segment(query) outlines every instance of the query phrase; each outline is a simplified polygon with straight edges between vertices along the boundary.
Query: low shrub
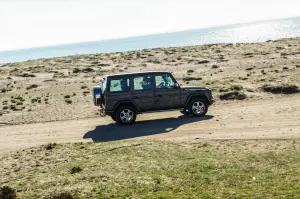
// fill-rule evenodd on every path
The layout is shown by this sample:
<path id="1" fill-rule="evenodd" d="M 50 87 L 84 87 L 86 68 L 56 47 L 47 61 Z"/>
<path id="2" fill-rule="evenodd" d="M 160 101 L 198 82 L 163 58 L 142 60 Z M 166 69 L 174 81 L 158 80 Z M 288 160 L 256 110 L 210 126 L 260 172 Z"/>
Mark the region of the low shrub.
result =
<path id="1" fill-rule="evenodd" d="M 72 104 L 72 100 L 71 99 L 67 99 L 64 101 L 68 104 Z"/>
<path id="2" fill-rule="evenodd" d="M 223 88 L 219 89 L 219 92 L 228 92 L 230 90 L 227 88 Z"/>
<path id="3" fill-rule="evenodd" d="M 29 86 L 25 89 L 29 90 L 35 88 L 39 87 L 38 86 L 37 84 L 33 84 Z"/>
<path id="4" fill-rule="evenodd" d="M 232 90 L 236 91 L 240 91 L 244 88 L 240 85 L 233 85 L 229 88 Z"/>
<path id="5" fill-rule="evenodd" d="M 186 81 L 191 81 L 198 80 L 202 80 L 202 78 L 201 77 L 197 78 L 199 77 L 184 77 L 183 80 Z"/>
<path id="6" fill-rule="evenodd" d="M 267 85 L 269 84 L 262 86 L 262 90 L 265 92 L 269 92 L 275 94 L 290 94 L 299 93 L 300 91 L 298 86 L 294 85 Z"/>
<path id="7" fill-rule="evenodd" d="M 205 64 L 211 62 L 208 60 L 200 60 L 196 63 L 201 64 Z"/>
<path id="8" fill-rule="evenodd" d="M 12 188 L 8 186 L 2 186 L 4 187 L 0 187 L 0 199 L 15 199 L 16 197 L 16 191 Z"/>
<path id="9" fill-rule="evenodd" d="M 35 75 L 34 74 L 24 73 L 17 76 L 26 77 L 35 77 Z"/>
<path id="10" fill-rule="evenodd" d="M 73 174 L 78 173 L 82 171 L 82 170 L 83 169 L 78 166 L 74 166 L 73 168 L 72 166 L 70 173 Z"/>
<path id="11" fill-rule="evenodd" d="M 54 143 L 48 143 L 45 147 L 46 150 L 51 150 L 58 144 Z"/>
<path id="12" fill-rule="evenodd" d="M 234 91 L 232 92 L 228 92 L 220 95 L 220 99 L 223 100 L 242 100 L 246 99 L 247 95 L 246 97 L 246 94 L 243 93 L 238 91 Z"/>
<path id="13" fill-rule="evenodd" d="M 212 68 L 215 69 L 221 67 L 217 65 L 212 65 Z"/>
<path id="14" fill-rule="evenodd" d="M 254 69 L 254 67 L 250 67 L 245 69 L 247 71 L 249 71 Z"/>
<path id="15" fill-rule="evenodd" d="M 14 105 L 10 105 L 10 109 L 15 111 L 16 110 L 17 110 L 16 106 Z"/>
<path id="16" fill-rule="evenodd" d="M 82 69 L 81 71 L 85 73 L 94 72 L 95 72 L 95 70 L 89 67 Z"/>

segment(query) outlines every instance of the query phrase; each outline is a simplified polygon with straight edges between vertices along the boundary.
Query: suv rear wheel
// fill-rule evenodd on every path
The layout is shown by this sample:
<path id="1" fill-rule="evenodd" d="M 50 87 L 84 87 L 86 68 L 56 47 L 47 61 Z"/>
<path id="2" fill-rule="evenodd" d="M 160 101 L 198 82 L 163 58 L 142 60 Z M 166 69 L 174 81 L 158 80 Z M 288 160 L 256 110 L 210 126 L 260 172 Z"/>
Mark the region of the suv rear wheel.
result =
<path id="1" fill-rule="evenodd" d="M 135 122 L 136 118 L 136 113 L 135 109 L 131 106 L 122 106 L 119 108 L 118 109 L 116 113 L 116 119 L 117 123 L 122 124 L 128 125 L 129 124 L 133 124 Z"/>
<path id="2" fill-rule="evenodd" d="M 208 109 L 208 105 L 207 105 L 206 101 L 200 98 L 195 98 L 197 99 L 192 99 L 189 104 L 188 106 L 189 114 L 190 112 L 192 116 L 199 116 L 199 117 L 203 116 L 207 113 Z"/>

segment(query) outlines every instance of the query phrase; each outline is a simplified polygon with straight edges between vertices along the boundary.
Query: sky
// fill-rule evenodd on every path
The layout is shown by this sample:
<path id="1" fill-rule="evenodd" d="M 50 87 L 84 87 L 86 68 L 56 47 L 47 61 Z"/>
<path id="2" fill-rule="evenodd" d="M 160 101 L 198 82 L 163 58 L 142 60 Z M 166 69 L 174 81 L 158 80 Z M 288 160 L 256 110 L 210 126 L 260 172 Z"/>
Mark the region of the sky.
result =
<path id="1" fill-rule="evenodd" d="M 255 21 L 300 16 L 300 0 L 0 0 L 0 51 L 12 50 L 57 45 L 118 38 L 186 30 Z"/>

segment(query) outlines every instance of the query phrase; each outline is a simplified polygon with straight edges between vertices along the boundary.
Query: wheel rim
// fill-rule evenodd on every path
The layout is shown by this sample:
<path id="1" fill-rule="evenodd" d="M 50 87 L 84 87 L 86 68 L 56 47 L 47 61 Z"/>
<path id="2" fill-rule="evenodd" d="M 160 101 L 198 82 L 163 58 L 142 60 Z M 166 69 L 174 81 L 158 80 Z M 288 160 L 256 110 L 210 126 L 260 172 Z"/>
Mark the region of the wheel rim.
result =
<path id="1" fill-rule="evenodd" d="M 127 123 L 131 122 L 133 119 L 133 115 L 134 117 L 133 111 L 132 111 L 129 109 L 125 109 L 123 110 L 122 110 L 120 114 L 120 118 L 122 122 Z"/>
<path id="2" fill-rule="evenodd" d="M 192 105 L 192 109 L 193 113 L 199 115 L 205 112 L 205 106 L 203 102 L 199 101 L 196 102 Z"/>

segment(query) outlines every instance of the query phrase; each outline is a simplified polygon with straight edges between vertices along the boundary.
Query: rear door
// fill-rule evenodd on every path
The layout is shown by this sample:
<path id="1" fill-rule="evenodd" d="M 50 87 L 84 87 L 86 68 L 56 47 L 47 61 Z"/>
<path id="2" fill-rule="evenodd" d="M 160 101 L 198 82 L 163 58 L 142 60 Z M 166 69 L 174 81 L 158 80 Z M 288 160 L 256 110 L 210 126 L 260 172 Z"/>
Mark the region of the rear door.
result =
<path id="1" fill-rule="evenodd" d="M 140 75 L 142 76 L 137 76 L 133 77 L 133 91 L 132 98 L 135 103 L 139 108 L 142 111 L 154 110 L 154 81 L 152 76 L 150 75 Z"/>
<path id="2" fill-rule="evenodd" d="M 176 108 L 180 108 L 181 104 L 181 100 L 180 98 L 181 90 L 175 87 L 176 82 L 172 76 L 168 74 L 162 74 L 160 75 L 156 75 L 155 78 L 155 109 L 159 110 Z"/>
<path id="3" fill-rule="evenodd" d="M 115 77 L 108 80 L 107 79 L 108 83 L 107 86 L 109 86 L 105 89 L 106 101 L 106 107 L 108 111 L 113 110 L 114 107 L 121 101 L 130 101 L 131 99 L 131 90 L 132 86 L 131 85 L 130 79 L 131 78 L 123 76 L 125 77 Z"/>

